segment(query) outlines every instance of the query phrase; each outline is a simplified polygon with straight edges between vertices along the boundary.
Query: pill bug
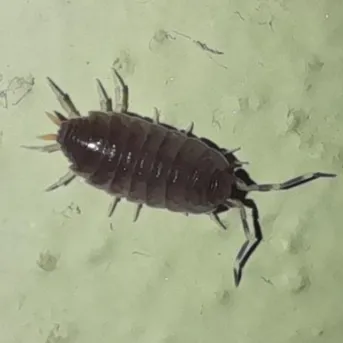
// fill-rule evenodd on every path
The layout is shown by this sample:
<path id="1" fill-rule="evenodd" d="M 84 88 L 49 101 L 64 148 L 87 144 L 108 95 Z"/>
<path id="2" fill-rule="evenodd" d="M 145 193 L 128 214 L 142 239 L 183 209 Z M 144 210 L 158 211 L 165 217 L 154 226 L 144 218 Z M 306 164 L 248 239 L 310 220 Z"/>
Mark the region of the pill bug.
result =
<path id="1" fill-rule="evenodd" d="M 115 77 L 120 81 L 115 93 L 115 106 L 113 110 L 112 102 L 101 82 L 97 79 L 97 85 L 100 101 L 100 111 L 89 111 L 87 116 L 81 116 L 68 94 L 62 91 L 52 79 L 48 78 L 48 82 L 67 116 L 57 111 L 46 114 L 59 128 L 57 134 L 49 134 L 38 137 L 44 140 L 56 142 L 45 146 L 25 146 L 28 148 L 50 153 L 58 151 L 62 151 L 70 163 L 70 170 L 56 182 L 47 188 L 47 192 L 68 184 L 78 176 L 85 179 L 87 183 L 109 193 L 114 199 L 109 211 L 110 216 L 122 198 L 137 204 L 134 220 L 137 220 L 143 205 L 188 214 L 208 214 L 221 228 L 226 229 L 218 215 L 234 207 L 239 209 L 246 240 L 237 254 L 234 265 L 234 280 L 236 287 L 240 283 L 244 266 L 261 241 L 262 235 L 257 206 L 251 198 L 247 198 L 248 192 L 257 191 L 286 190 L 320 178 L 332 178 L 335 174 L 318 172 L 299 176 L 279 184 L 257 184 L 243 168 L 243 163 L 234 155 L 239 149 L 228 150 L 221 148 L 209 139 L 196 136 L 193 132 L 193 122 L 185 131 L 161 122 L 157 109 L 153 119 L 129 111 L 129 89 L 118 72 L 114 70 Z M 249 226 L 245 208 L 251 209 L 253 226 Z"/>

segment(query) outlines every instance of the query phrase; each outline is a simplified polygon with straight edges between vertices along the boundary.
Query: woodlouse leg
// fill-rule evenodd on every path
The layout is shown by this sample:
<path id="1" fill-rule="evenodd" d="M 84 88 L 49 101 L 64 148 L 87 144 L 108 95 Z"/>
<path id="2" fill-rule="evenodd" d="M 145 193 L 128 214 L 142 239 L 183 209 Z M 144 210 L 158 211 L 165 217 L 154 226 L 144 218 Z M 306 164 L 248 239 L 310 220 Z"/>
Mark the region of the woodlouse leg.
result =
<path id="1" fill-rule="evenodd" d="M 160 111 L 155 107 L 154 107 L 153 122 L 157 124 L 160 124 Z"/>
<path id="2" fill-rule="evenodd" d="M 121 197 L 115 197 L 113 201 L 110 205 L 108 213 L 108 215 L 110 218 L 113 214 L 118 204 L 121 200 Z"/>
<path id="3" fill-rule="evenodd" d="M 107 112 L 111 112 L 113 111 L 112 100 L 108 95 L 100 80 L 98 79 L 96 79 L 97 83 L 97 88 L 100 100 L 100 107 L 102 111 Z"/>
<path id="4" fill-rule="evenodd" d="M 48 79 L 47 77 L 48 83 L 58 100 L 61 106 L 68 114 L 69 118 L 75 118 L 80 117 L 80 113 L 79 112 L 76 108 L 68 94 L 63 92 L 52 79 L 48 77 Z"/>
<path id="5" fill-rule="evenodd" d="M 223 205 L 219 205 L 210 215 L 210 218 L 222 229 L 227 230 L 227 228 L 223 222 L 221 220 L 218 214 L 224 212 L 228 211 L 228 207 Z"/>
<path id="6" fill-rule="evenodd" d="M 249 162 L 243 161 L 239 161 L 235 155 L 234 157 L 234 153 L 238 152 L 241 148 L 239 148 L 241 147 L 230 150 L 223 148 L 225 149 L 220 149 L 220 151 L 228 161 L 229 163 L 233 164 L 235 168 L 239 168 L 245 165 L 249 164 Z"/>
<path id="7" fill-rule="evenodd" d="M 139 216 L 141 212 L 141 210 L 143 206 L 142 204 L 138 204 L 136 208 L 135 215 L 134 214 L 133 222 L 136 222 L 137 221 Z"/>
<path id="8" fill-rule="evenodd" d="M 244 165 L 248 165 L 250 163 L 246 161 L 241 161 L 237 160 L 233 162 L 234 167 L 236 168 L 240 168 Z"/>
<path id="9" fill-rule="evenodd" d="M 249 199 L 245 199 L 243 202 L 235 200 L 228 200 L 227 202 L 228 206 L 233 207 L 239 208 L 245 236 L 246 240 L 241 247 L 237 255 L 234 266 L 234 281 L 237 288 L 241 280 L 242 276 L 243 269 L 249 259 L 260 243 L 262 239 L 262 232 L 261 227 L 259 223 L 259 216 L 257 207 L 253 200 Z M 246 211 L 244 206 L 251 208 L 253 213 L 253 230 L 251 230 L 248 224 L 247 219 Z"/>
<path id="10" fill-rule="evenodd" d="M 47 141 L 56 141 L 57 137 L 57 134 L 56 134 L 50 133 L 52 134 L 46 134 L 38 136 L 36 137 L 39 139 Z"/>
<path id="11" fill-rule="evenodd" d="M 227 228 L 223 222 L 222 222 L 217 213 L 211 213 L 210 216 L 211 219 L 221 228 L 225 230 L 227 230 Z"/>
<path id="12" fill-rule="evenodd" d="M 179 130 L 184 133 L 188 136 L 193 134 L 194 126 L 194 122 L 191 122 L 186 129 L 182 130 Z"/>
<path id="13" fill-rule="evenodd" d="M 225 157 L 233 154 L 241 150 L 241 147 L 240 147 L 230 150 L 223 148 L 225 149 L 220 149 L 221 152 Z"/>
<path id="14" fill-rule="evenodd" d="M 43 152 L 52 153 L 60 150 L 60 145 L 56 143 L 54 144 L 52 144 L 44 146 L 28 146 L 22 145 L 21 147 L 32 150 L 37 150 Z"/>
<path id="15" fill-rule="evenodd" d="M 305 183 L 313 181 L 320 178 L 332 178 L 337 176 L 335 174 L 329 173 L 316 172 L 302 175 L 291 179 L 281 183 L 269 184 L 257 184 L 247 185 L 243 182 L 237 179 L 237 187 L 241 190 L 246 192 L 255 191 L 265 192 L 270 191 L 287 190 L 301 185 Z"/>
<path id="16" fill-rule="evenodd" d="M 68 120 L 62 114 L 56 111 L 54 111 L 54 114 L 47 112 L 45 112 L 48 117 L 55 125 L 60 126 L 62 122 Z"/>
<path id="17" fill-rule="evenodd" d="M 178 130 L 178 129 L 167 124 L 163 123 L 161 123 L 160 118 L 161 117 L 160 112 L 158 109 L 159 108 L 154 107 L 154 112 L 152 122 L 156 123 L 154 124 L 159 124 L 169 129 L 174 130 Z M 180 132 L 182 132 L 189 136 L 190 135 L 192 135 L 194 127 L 194 122 L 191 122 L 189 126 L 184 130 L 180 130 Z M 146 117 L 144 117 L 145 120 L 150 121 L 151 121 L 151 119 Z"/>
<path id="18" fill-rule="evenodd" d="M 242 149 L 239 147 L 231 150 L 230 150 L 223 148 L 219 149 L 220 151 L 228 161 L 229 163 L 233 163 L 240 162 L 234 154 L 240 150 Z"/>
<path id="19" fill-rule="evenodd" d="M 113 72 L 115 77 L 119 82 L 119 86 L 115 87 L 115 112 L 124 113 L 128 111 L 129 104 L 128 106 L 129 100 L 129 90 L 123 79 L 115 68 L 113 68 Z"/>
<path id="20" fill-rule="evenodd" d="M 48 192 L 56 189 L 62 186 L 66 186 L 67 185 L 76 178 L 76 175 L 71 171 L 69 171 L 69 172 L 62 176 L 58 181 L 46 188 L 47 193 Z"/>

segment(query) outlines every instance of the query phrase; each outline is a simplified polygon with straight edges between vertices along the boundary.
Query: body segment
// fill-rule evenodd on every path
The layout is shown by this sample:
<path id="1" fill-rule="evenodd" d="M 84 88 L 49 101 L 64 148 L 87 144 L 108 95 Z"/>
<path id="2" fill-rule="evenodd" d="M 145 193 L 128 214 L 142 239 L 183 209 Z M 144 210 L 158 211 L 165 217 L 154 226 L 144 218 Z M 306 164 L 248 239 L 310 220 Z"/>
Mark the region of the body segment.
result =
<path id="1" fill-rule="evenodd" d="M 75 118 L 61 124 L 57 139 L 62 150 L 71 163 L 70 169 L 76 174 L 84 178 L 89 184 L 101 189 L 114 196 L 125 198 L 129 201 L 157 208 L 165 208 L 171 211 L 198 214 L 212 212 L 217 206 L 223 202 L 231 191 L 231 184 L 230 171 L 232 167 L 220 152 L 209 147 L 198 138 L 190 137 L 183 133 L 136 117 L 118 113 L 91 112 L 87 117 Z"/>

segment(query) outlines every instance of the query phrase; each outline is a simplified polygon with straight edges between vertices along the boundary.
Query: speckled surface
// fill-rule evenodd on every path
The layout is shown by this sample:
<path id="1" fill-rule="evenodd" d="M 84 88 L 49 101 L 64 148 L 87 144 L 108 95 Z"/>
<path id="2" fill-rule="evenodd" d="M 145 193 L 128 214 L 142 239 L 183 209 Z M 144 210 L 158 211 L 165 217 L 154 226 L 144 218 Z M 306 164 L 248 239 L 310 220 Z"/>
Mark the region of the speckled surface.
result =
<path id="1" fill-rule="evenodd" d="M 342 21 L 343 5 L 338 1 L 205 1 L 128 0 L 102 1 L 28 1 L 12 0 L 0 14 L 1 51 L 0 58 L 0 176 L 1 182 L 0 205 L 0 342 L 5 343 L 84 343 L 93 342 L 188 343 L 341 342 L 343 313 L 341 302 L 343 281 L 342 222 L 343 104 Z M 131 90 L 130 106 L 132 110 L 151 116 L 156 105 L 161 111 L 163 120 L 179 127 L 186 127 L 192 119 L 195 123 L 195 132 L 229 148 L 242 147 L 238 157 L 249 162 L 247 169 L 254 179 L 261 182 L 277 182 L 311 171 L 335 172 L 340 176 L 333 180 L 321 180 L 290 191 L 253 195 L 260 209 L 264 240 L 248 265 L 240 289 L 233 287 L 232 262 L 244 238 L 238 212 L 233 211 L 222 218 L 230 229 L 224 233 L 206 216 L 190 217 L 145 208 L 136 224 L 132 223 L 134 205 L 122 203 L 111 220 L 106 217 L 110 197 L 79 182 L 52 193 L 43 193 L 44 188 L 66 172 L 67 163 L 61 154 L 45 154 L 21 149 L 20 145 L 37 144 L 35 136 L 55 130 L 43 112 L 59 108 L 44 78 L 48 75 L 70 94 L 82 113 L 99 107 L 94 79 L 100 77 L 110 92 L 113 86 L 110 69 L 113 62 L 120 69 Z"/>

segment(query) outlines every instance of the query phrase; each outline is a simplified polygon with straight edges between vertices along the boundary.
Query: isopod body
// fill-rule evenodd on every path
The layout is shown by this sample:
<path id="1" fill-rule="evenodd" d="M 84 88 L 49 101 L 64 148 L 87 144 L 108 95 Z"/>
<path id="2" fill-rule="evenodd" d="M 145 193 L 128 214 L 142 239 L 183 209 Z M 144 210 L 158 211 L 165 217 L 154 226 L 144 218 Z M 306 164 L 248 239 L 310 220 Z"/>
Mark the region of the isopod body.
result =
<path id="1" fill-rule="evenodd" d="M 198 138 L 190 136 L 185 133 L 167 128 L 157 123 L 148 121 L 138 117 L 120 113 L 106 113 L 93 111 L 86 117 L 75 118 L 62 122 L 60 129 L 57 136 L 57 141 L 65 155 L 71 162 L 70 168 L 76 175 L 81 176 L 90 184 L 106 191 L 116 197 L 125 198 L 129 201 L 157 208 L 165 208 L 171 211 L 197 214 L 213 212 L 219 205 L 224 203 L 231 191 L 233 181 L 232 174 L 232 166 L 220 152 L 208 146 Z"/>
<path id="2" fill-rule="evenodd" d="M 209 214 L 224 230 L 226 227 L 219 218 L 219 214 L 234 207 L 239 209 L 245 236 L 245 240 L 235 259 L 234 270 L 234 278 L 236 286 L 240 283 L 243 269 L 249 258 L 262 240 L 262 231 L 260 226 L 258 209 L 254 201 L 247 197 L 250 192 L 255 191 L 265 192 L 275 190 L 286 190 L 320 178 L 333 178 L 335 174 L 319 172 L 302 175 L 281 183 L 271 184 L 259 184 L 252 180 L 249 175 L 242 167 L 244 163 L 240 162 L 234 154 L 238 149 L 230 150 L 221 148 L 207 138 L 200 138 L 193 134 L 193 123 L 188 130 L 181 130 L 159 121 L 159 116 L 157 111 L 154 119 L 130 112 L 128 108 L 129 90 L 118 72 L 113 70 L 120 86 L 116 88 L 115 109 L 100 80 L 97 80 L 100 99 L 100 111 L 90 111 L 87 116 L 81 116 L 67 93 L 63 92 L 52 80 L 48 78 L 49 83 L 59 102 L 68 115 L 67 117 L 56 111 L 46 114 L 59 128 L 57 134 L 42 135 L 42 139 L 56 141 L 49 145 L 29 148 L 47 152 L 62 151 L 70 162 L 70 170 L 46 190 L 50 191 L 65 186 L 78 176 L 84 179 L 90 184 L 109 193 L 114 199 L 110 212 L 111 215 L 119 201 L 124 198 L 137 204 L 135 221 L 143 205 L 188 214 Z M 252 226 L 248 224 L 246 207 L 252 210 Z"/>

